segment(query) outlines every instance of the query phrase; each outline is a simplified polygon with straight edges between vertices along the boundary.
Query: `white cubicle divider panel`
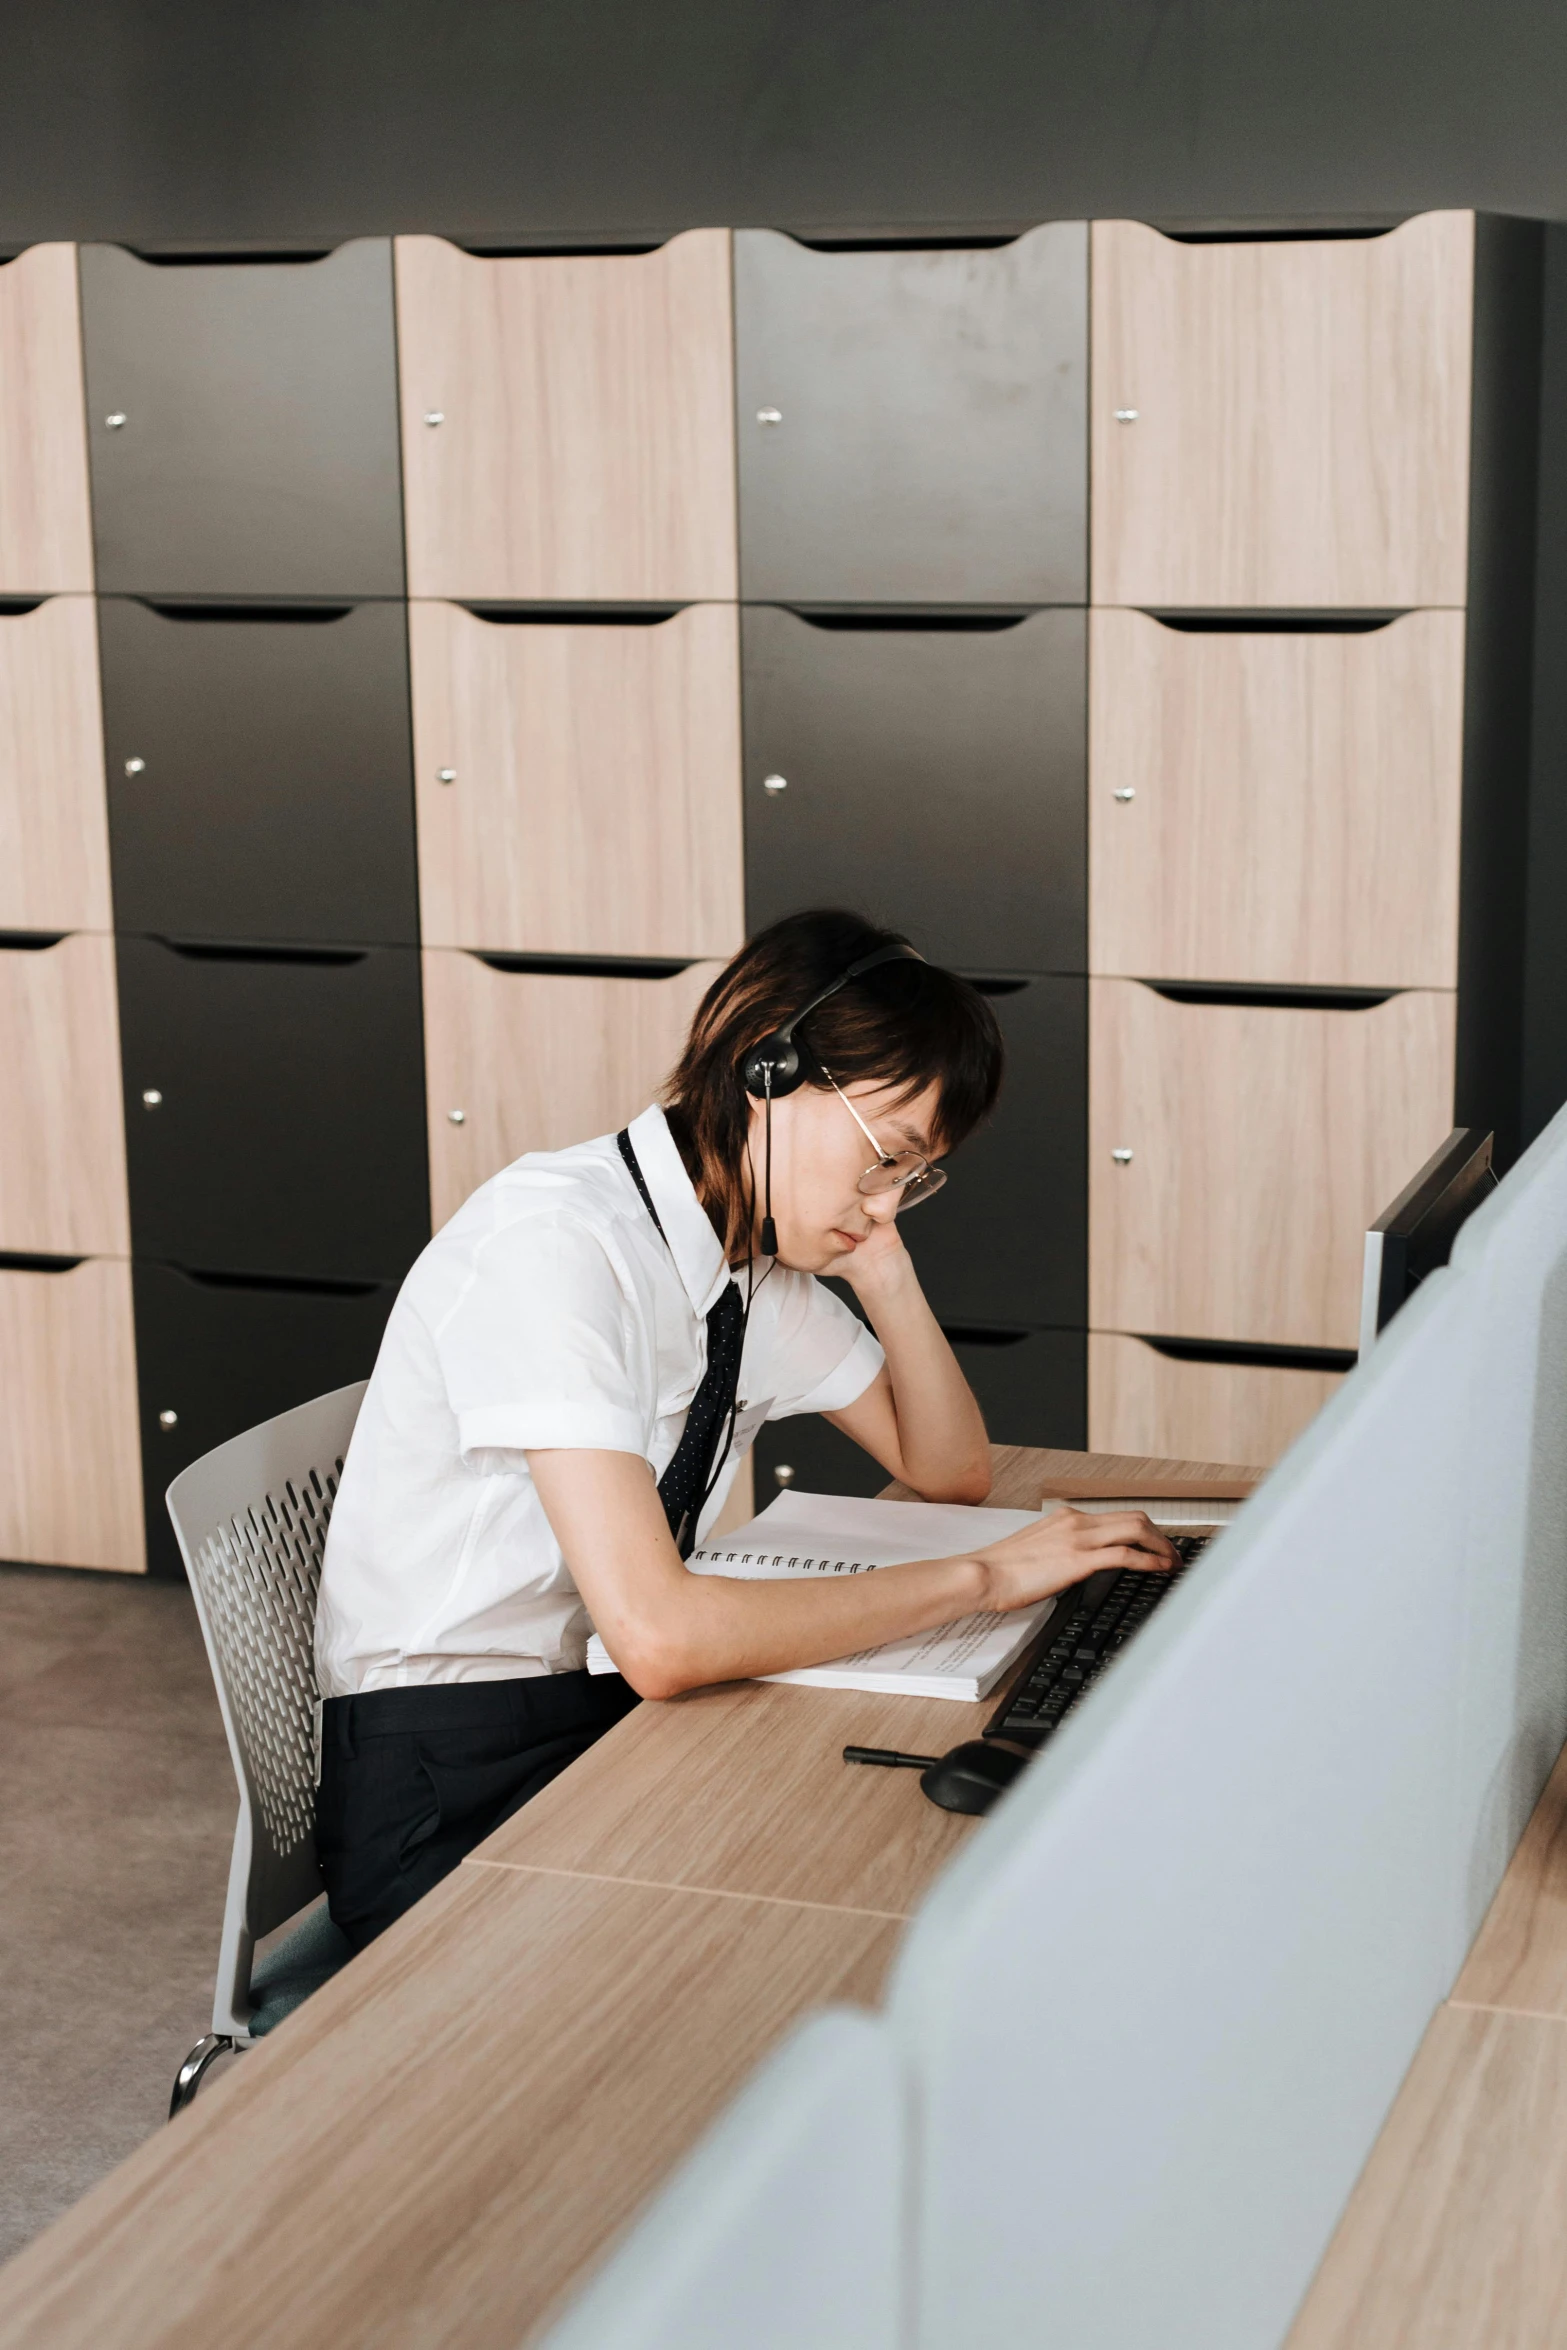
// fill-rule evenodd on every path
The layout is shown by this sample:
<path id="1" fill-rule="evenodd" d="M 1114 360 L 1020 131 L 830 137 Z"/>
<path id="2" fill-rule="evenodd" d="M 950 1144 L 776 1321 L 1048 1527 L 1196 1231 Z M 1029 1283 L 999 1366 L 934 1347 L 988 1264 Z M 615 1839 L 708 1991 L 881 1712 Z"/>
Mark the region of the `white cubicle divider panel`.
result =
<path id="1" fill-rule="evenodd" d="M 1433 1277 L 1253 1500 L 937 1885 L 911 1930 L 893 1985 L 891 2019 L 914 2074 L 918 2350 L 965 2350 L 976 2341 L 1038 2341 L 1070 2350 L 1270 2350 L 1281 2341 L 1421 2035 L 1464 1955 L 1452 1898 L 1456 1760 L 1468 1623 L 1464 1507 L 1470 1460 L 1477 1284 L 1449 1270 Z"/>
<path id="2" fill-rule="evenodd" d="M 1468 1485 L 1464 1708 L 1458 1728 L 1458 1814 L 1454 1825 L 1459 1939 L 1471 1942 L 1567 1735 L 1567 1111 L 1562 1111 L 1465 1227 L 1454 1249 L 1453 1266 L 1476 1296 L 1471 1403 L 1465 1433 Z"/>
<path id="3" fill-rule="evenodd" d="M 535 2345 L 535 2350 L 820 2350 L 902 2350 L 909 2278 L 904 2239 L 907 2134 L 893 2046 L 884 2023 L 860 2012 L 840 2009 L 811 2018 L 781 2045 L 639 2218 L 589 2285 Z"/>

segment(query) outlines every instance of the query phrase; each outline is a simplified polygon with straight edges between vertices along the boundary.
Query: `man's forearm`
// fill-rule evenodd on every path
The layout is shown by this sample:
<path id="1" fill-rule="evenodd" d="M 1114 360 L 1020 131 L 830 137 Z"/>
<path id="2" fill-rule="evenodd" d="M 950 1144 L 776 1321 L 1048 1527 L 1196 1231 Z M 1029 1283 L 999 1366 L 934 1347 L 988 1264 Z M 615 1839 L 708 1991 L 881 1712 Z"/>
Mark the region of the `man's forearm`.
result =
<path id="1" fill-rule="evenodd" d="M 920 1490 L 960 1491 L 966 1500 L 982 1499 L 989 1488 L 989 1450 L 982 1416 L 947 1340 L 935 1318 L 911 1265 L 905 1258 L 902 1277 L 863 1301 L 886 1356 L 897 1426 L 898 1446 L 908 1480 Z"/>

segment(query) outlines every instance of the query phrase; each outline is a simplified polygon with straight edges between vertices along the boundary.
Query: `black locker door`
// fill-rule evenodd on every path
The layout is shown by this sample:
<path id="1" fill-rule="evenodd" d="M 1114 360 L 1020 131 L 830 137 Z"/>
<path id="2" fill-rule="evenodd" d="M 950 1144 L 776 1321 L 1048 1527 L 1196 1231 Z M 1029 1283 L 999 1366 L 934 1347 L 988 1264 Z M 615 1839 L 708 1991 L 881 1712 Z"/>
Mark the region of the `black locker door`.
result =
<path id="1" fill-rule="evenodd" d="M 280 598 L 397 596 L 404 581 L 399 437 L 390 240 L 362 238 L 314 261 L 153 263 L 113 245 L 84 245 L 80 258 L 97 578 L 100 590 L 156 595 Z"/>
<path id="2" fill-rule="evenodd" d="M 163 607 L 113 596 L 100 601 L 99 617 L 115 905 L 118 927 L 195 939 L 418 944 L 418 911 L 405 607 L 400 603 L 305 607 L 283 618 L 271 607 Z"/>
<path id="3" fill-rule="evenodd" d="M 992 1442 L 1079 1450 L 1086 1449 L 1086 1334 L 1081 1330 L 1045 1329 L 1001 1329 L 949 1324 L 946 1333 L 982 1412 Z"/>
<path id="4" fill-rule="evenodd" d="M 117 945 L 133 1254 L 205 1271 L 368 1281 L 399 1278 L 430 1234 L 418 954 L 395 947 L 290 954 L 175 948 L 159 940 L 121 936 Z"/>
<path id="5" fill-rule="evenodd" d="M 1086 1445 L 1086 1338 L 1082 1330 L 994 1330 L 952 1325 L 947 1332 L 959 1362 L 979 1404 L 992 1442 L 1083 1449 Z M 820 1415 L 806 1414 L 763 1426 L 755 1443 L 755 1495 L 759 1511 L 787 1484 L 813 1491 L 874 1496 L 888 1484 L 887 1471 Z"/>
<path id="6" fill-rule="evenodd" d="M 1078 222 L 1046 224 L 997 249 L 813 250 L 778 232 L 756 229 L 735 235 L 736 347 L 742 596 L 791 603 L 1086 603 L 1088 228 Z"/>
<path id="7" fill-rule="evenodd" d="M 183 1571 L 164 1499 L 168 1485 L 181 1470 L 216 1446 L 270 1417 L 370 1374 L 397 1284 L 313 1288 L 198 1276 L 164 1265 L 138 1263 L 133 1274 L 149 1573 L 179 1578 Z"/>
<path id="8" fill-rule="evenodd" d="M 742 614 L 747 914 L 753 932 L 789 910 L 845 903 L 906 932 L 926 955 L 956 966 L 995 970 L 1080 972 L 1086 968 L 1086 616 L 1082 610 L 1045 610 L 1000 625 L 908 627 L 885 616 L 847 625 L 762 605 Z"/>
<path id="9" fill-rule="evenodd" d="M 1001 1097 L 993 1119 L 968 1140 L 949 1162 L 949 1182 L 938 1195 L 901 1216 L 899 1227 L 934 1311 L 944 1324 L 1082 1329 L 1087 1325 L 1087 982 L 1079 977 L 981 980 L 1002 1028 L 1008 1061 Z"/>

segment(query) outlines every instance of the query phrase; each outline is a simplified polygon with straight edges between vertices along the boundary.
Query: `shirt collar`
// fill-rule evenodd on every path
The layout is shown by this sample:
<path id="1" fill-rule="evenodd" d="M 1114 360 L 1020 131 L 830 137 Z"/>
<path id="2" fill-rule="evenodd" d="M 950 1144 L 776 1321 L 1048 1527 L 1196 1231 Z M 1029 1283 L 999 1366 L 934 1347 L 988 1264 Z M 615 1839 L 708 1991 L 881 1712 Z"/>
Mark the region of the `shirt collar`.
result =
<path id="1" fill-rule="evenodd" d="M 655 1105 L 636 1117 L 627 1131 L 665 1233 L 677 1272 L 698 1317 L 705 1320 L 732 1276 L 710 1218 L 697 1196 L 662 1110 Z"/>

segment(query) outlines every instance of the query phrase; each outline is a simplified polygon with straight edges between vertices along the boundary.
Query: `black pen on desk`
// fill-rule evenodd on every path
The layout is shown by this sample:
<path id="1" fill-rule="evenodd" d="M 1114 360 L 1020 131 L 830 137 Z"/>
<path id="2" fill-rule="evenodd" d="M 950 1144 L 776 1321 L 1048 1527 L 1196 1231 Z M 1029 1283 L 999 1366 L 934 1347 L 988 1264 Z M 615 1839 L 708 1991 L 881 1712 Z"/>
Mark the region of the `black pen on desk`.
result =
<path id="1" fill-rule="evenodd" d="M 849 1763 L 924 1770 L 931 1767 L 939 1758 L 926 1755 L 910 1754 L 895 1750 L 846 1744 L 842 1752 L 844 1762 Z"/>

